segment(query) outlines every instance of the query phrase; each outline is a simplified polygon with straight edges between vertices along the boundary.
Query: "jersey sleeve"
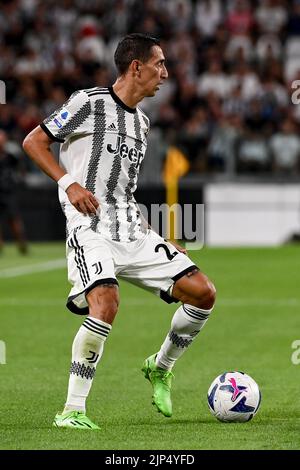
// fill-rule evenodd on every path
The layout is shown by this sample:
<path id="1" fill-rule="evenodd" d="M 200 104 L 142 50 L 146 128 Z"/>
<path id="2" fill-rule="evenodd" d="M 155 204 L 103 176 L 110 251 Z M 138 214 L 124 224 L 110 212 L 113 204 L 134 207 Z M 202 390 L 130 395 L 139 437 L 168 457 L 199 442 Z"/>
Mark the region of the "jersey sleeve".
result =
<path id="1" fill-rule="evenodd" d="M 63 104 L 63 106 L 58 109 L 41 123 L 41 127 L 44 131 L 51 139 L 59 142 L 63 142 L 73 135 L 88 134 L 88 119 L 91 113 L 91 105 L 90 100 L 85 91 L 81 90 L 72 94 L 68 101 Z"/>

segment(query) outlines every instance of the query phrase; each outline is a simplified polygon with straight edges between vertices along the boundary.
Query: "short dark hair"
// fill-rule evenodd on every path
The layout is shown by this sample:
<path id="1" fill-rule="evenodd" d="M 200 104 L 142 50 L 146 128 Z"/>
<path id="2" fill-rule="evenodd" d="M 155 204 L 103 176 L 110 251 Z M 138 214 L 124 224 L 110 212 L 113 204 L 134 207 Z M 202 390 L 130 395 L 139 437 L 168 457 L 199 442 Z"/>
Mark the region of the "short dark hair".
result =
<path id="1" fill-rule="evenodd" d="M 114 56 L 115 63 L 117 68 L 120 75 L 126 73 L 132 61 L 136 59 L 143 62 L 147 62 L 151 56 L 151 48 L 156 45 L 161 45 L 158 39 L 146 34 L 138 33 L 131 33 L 133 34 L 126 35 L 119 43 L 116 49 Z"/>

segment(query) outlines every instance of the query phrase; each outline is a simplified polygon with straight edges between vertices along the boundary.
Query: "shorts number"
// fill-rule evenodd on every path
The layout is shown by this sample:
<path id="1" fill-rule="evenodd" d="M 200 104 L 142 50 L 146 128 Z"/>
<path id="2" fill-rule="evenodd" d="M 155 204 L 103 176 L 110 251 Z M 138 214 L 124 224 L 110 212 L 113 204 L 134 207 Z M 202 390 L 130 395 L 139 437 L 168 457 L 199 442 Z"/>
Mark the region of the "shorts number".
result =
<path id="1" fill-rule="evenodd" d="M 175 250 L 172 254 L 170 251 L 167 245 L 160 243 L 155 248 L 155 252 L 157 253 L 161 247 L 165 252 L 167 257 L 170 261 L 179 253 L 176 251 Z"/>

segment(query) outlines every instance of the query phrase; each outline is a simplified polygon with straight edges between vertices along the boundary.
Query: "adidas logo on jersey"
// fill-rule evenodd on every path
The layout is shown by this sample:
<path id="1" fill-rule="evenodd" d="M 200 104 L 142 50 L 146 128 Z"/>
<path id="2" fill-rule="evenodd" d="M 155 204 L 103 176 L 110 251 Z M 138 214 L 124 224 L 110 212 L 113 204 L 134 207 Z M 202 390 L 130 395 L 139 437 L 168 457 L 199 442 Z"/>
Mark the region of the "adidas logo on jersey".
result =
<path id="1" fill-rule="evenodd" d="M 117 129 L 114 123 L 110 124 L 107 128 L 107 131 L 116 131 Z"/>

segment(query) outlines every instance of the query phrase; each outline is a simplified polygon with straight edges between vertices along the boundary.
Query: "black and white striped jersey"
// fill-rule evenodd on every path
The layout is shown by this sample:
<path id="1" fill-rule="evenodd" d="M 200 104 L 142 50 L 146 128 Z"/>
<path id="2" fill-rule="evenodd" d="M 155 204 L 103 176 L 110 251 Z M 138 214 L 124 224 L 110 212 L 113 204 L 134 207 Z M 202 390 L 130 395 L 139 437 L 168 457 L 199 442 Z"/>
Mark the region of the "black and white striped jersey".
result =
<path id="1" fill-rule="evenodd" d="M 52 139 L 61 142 L 60 151 L 60 164 L 78 183 L 92 192 L 100 203 L 100 209 L 98 215 L 86 216 L 78 212 L 70 202 L 65 192 L 59 188 L 59 199 L 67 219 L 67 230 L 70 231 L 78 225 L 84 226 L 88 225 L 95 231 L 112 240 L 128 242 L 144 237 L 146 229 L 142 221 L 138 207 L 133 194 L 136 188 L 140 166 L 145 154 L 147 143 L 146 139 L 149 129 L 149 120 L 139 107 L 135 109 L 130 108 L 123 103 L 114 92 L 112 88 L 102 88 L 96 87 L 91 89 L 76 91 L 63 106 L 42 122 L 41 127 Z"/>

